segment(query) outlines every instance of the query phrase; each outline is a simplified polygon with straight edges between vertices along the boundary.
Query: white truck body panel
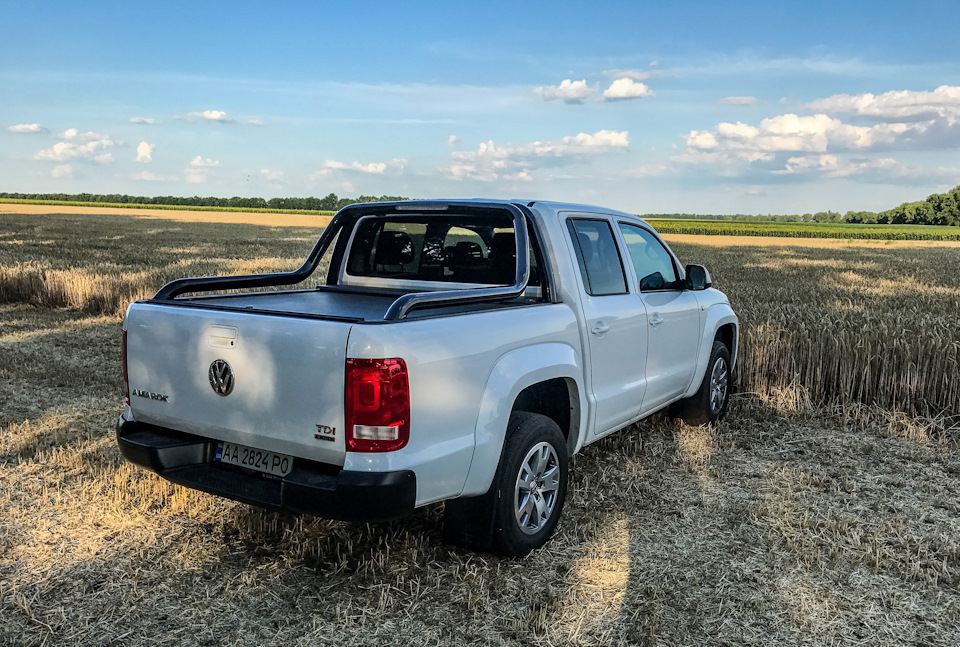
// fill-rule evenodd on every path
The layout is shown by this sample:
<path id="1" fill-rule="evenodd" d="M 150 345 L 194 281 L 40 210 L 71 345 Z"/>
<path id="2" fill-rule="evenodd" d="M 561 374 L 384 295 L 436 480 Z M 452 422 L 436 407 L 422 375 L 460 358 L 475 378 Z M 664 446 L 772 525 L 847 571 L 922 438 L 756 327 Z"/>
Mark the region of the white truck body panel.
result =
<path id="1" fill-rule="evenodd" d="M 163 401 L 133 394 L 123 419 L 292 455 L 355 472 L 376 473 L 409 470 L 416 474 L 416 505 L 487 492 L 496 471 L 514 402 L 525 388 L 550 380 L 563 380 L 569 393 L 568 451 L 571 455 L 592 441 L 696 392 L 704 375 L 714 339 L 722 326 L 733 325 L 731 364 L 736 360 L 736 317 L 723 293 L 713 289 L 641 292 L 631 264 L 623 258 L 627 289 L 623 295 L 595 296 L 587 294 L 566 220 L 582 218 L 605 219 L 615 232 L 619 221 L 652 230 L 643 220 L 629 214 L 588 206 L 538 202 L 526 205 L 549 275 L 554 302 L 496 307 L 388 322 L 371 320 L 382 315 L 384 298 L 359 296 L 344 320 L 323 320 L 322 311 L 336 306 L 337 294 L 321 292 L 248 293 L 215 297 L 216 304 L 235 304 L 237 309 L 205 309 L 202 297 L 190 308 L 150 302 L 132 304 L 125 319 L 130 390 L 167 396 Z M 409 375 L 410 441 L 399 450 L 382 452 L 345 451 L 344 363 L 349 359 L 403 358 Z M 208 367 L 219 358 L 231 363 L 237 378 L 230 397 L 217 396 L 208 381 Z M 383 280 L 351 276 L 347 282 L 360 291 Z M 465 285 L 419 282 L 420 290 L 455 289 Z M 334 441 L 316 438 L 317 425 L 336 430 Z M 665 244 L 682 277 L 682 265 Z M 616 240 L 624 257 L 624 239 L 616 233 Z M 300 301 L 305 317 L 293 316 Z M 540 295 L 540 288 L 528 288 L 527 294 Z M 345 264 L 335 274 L 346 278 Z"/>

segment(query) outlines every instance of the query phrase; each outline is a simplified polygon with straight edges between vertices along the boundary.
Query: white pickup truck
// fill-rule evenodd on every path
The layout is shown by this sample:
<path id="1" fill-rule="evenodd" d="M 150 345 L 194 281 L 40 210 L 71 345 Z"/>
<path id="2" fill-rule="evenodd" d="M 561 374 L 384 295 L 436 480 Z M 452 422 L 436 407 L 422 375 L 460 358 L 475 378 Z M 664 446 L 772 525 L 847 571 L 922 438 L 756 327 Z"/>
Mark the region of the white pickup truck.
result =
<path id="1" fill-rule="evenodd" d="M 399 517 L 421 506 L 444 501 L 444 537 L 467 548 L 520 556 L 546 543 L 556 527 L 566 496 L 569 457 L 591 442 L 662 409 L 699 424 L 715 421 L 726 413 L 738 343 L 738 320 L 725 295 L 713 288 L 704 266 L 683 266 L 655 231 L 637 216 L 597 207 L 536 201 L 442 200 L 351 205 L 337 213 L 300 269 L 288 273 L 176 280 L 152 297 L 129 305 L 123 324 L 124 379 L 128 403 L 116 427 L 120 449 L 127 459 L 184 486 L 267 508 L 348 520 L 375 521 Z"/>

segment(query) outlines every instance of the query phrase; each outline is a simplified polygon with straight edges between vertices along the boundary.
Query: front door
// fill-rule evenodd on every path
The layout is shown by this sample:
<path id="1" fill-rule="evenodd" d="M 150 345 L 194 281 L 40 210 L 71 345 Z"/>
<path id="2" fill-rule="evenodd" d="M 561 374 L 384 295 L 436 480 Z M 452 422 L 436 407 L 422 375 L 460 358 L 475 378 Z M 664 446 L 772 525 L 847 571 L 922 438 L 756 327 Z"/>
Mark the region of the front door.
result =
<path id="1" fill-rule="evenodd" d="M 619 227 L 634 268 L 639 296 L 645 307 L 648 339 L 646 365 L 646 389 L 642 405 L 643 412 L 647 412 L 657 408 L 686 391 L 694 378 L 698 351 L 700 344 L 701 312 L 694 292 L 685 290 L 675 259 L 654 234 L 638 225 L 619 222 Z"/>

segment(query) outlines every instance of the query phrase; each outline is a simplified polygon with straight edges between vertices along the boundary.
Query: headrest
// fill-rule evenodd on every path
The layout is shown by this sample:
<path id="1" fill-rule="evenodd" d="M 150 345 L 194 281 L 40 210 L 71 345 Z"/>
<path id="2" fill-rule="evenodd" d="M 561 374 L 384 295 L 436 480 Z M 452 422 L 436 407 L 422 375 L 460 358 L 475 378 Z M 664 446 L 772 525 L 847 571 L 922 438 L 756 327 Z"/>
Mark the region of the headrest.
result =
<path id="1" fill-rule="evenodd" d="M 375 263 L 379 265 L 402 265 L 414 261 L 415 255 L 412 240 L 408 234 L 398 231 L 384 231 L 380 234 L 377 244 Z"/>

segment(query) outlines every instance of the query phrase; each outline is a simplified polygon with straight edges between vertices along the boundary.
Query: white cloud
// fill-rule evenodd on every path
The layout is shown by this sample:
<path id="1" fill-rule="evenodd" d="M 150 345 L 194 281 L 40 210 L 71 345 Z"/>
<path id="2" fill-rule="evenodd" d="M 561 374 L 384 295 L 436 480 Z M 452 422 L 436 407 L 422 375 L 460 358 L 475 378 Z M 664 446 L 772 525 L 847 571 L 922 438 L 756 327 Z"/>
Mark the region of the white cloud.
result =
<path id="1" fill-rule="evenodd" d="M 355 161 L 350 163 L 334 160 L 325 160 L 321 165 L 319 169 L 310 175 L 310 180 L 315 181 L 321 177 L 325 176 L 337 171 L 353 171 L 365 173 L 382 175 L 390 171 L 402 171 L 406 166 L 408 162 L 405 158 L 395 158 L 384 162 L 375 162 L 363 163 Z"/>
<path id="2" fill-rule="evenodd" d="M 197 184 L 206 182 L 208 177 L 208 171 L 205 169 L 188 168 L 184 170 L 185 178 L 186 182 Z"/>
<path id="3" fill-rule="evenodd" d="M 533 88 L 533 92 L 545 100 L 561 99 L 568 104 L 582 104 L 583 100 L 593 93 L 593 89 L 588 86 L 585 80 L 573 81 L 569 78 L 561 82 L 559 86 L 541 86 Z"/>
<path id="4" fill-rule="evenodd" d="M 233 123 L 237 121 L 226 112 L 221 110 L 206 110 L 202 111 L 197 111 L 189 112 L 187 116 L 189 119 L 225 123 Z"/>
<path id="5" fill-rule="evenodd" d="M 873 126 L 853 126 L 823 114 L 800 116 L 793 114 L 785 114 L 762 120 L 757 127 L 740 122 L 734 123 L 720 123 L 711 131 L 691 131 L 685 139 L 689 151 L 714 152 L 746 160 L 769 159 L 772 153 L 786 152 L 823 153 L 840 150 L 864 150 L 879 146 L 893 144 L 908 128 L 901 124 L 880 124 Z"/>
<path id="6" fill-rule="evenodd" d="M 525 182 L 529 182 L 533 179 L 531 175 L 525 169 L 516 173 L 503 175 L 502 178 L 505 180 L 511 180 Z"/>
<path id="7" fill-rule="evenodd" d="M 488 181 L 506 178 L 519 172 L 526 173 L 528 169 L 548 164 L 563 165 L 595 155 L 618 151 L 625 151 L 629 145 L 629 131 L 602 130 L 592 134 L 584 133 L 552 141 L 538 141 L 521 144 L 496 145 L 493 141 L 481 143 L 477 150 L 451 153 L 452 161 L 445 171 L 454 179 L 470 179 Z"/>
<path id="8" fill-rule="evenodd" d="M 130 118 L 130 123 L 134 124 L 147 125 L 153 125 L 157 123 L 155 119 L 146 117 L 136 116 Z"/>
<path id="9" fill-rule="evenodd" d="M 54 166 L 51 172 L 52 177 L 57 178 L 67 178 L 72 177 L 73 170 L 72 166 L 68 164 Z"/>
<path id="10" fill-rule="evenodd" d="M 756 97 L 750 96 L 727 96 L 719 100 L 721 104 L 732 106 L 751 106 L 757 101 Z"/>
<path id="11" fill-rule="evenodd" d="M 90 131 L 82 132 L 75 128 L 70 128 L 61 133 L 58 134 L 58 137 L 64 140 L 71 141 L 81 141 L 85 142 L 109 140 L 111 138 L 107 135 Z"/>
<path id="12" fill-rule="evenodd" d="M 192 111 L 187 113 L 186 117 L 175 117 L 175 119 L 184 120 L 189 122 L 202 121 L 214 123 L 233 124 L 239 124 L 255 126 L 264 126 L 263 120 L 256 118 L 240 119 L 222 110 L 204 110 L 202 111 Z"/>
<path id="13" fill-rule="evenodd" d="M 614 80 L 608 88 L 603 93 L 603 100 L 608 101 L 626 100 L 652 96 L 655 94 L 646 84 L 635 81 L 625 77 Z"/>
<path id="14" fill-rule="evenodd" d="M 152 156 L 155 146 L 150 144 L 145 141 L 143 141 L 137 146 L 135 162 L 148 163 L 152 162 Z"/>
<path id="15" fill-rule="evenodd" d="M 264 168 L 259 171 L 260 176 L 269 182 L 277 183 L 282 181 L 284 177 L 284 172 L 279 170 L 273 170 Z"/>
<path id="16" fill-rule="evenodd" d="M 813 110 L 831 113 L 847 113 L 884 120 L 903 121 L 913 122 L 937 118 L 960 119 L 960 86 L 949 86 L 943 85 L 932 91 L 918 91 L 896 90 L 877 95 L 869 93 L 855 95 L 840 94 L 811 102 L 807 107 Z"/>
<path id="17" fill-rule="evenodd" d="M 74 128 L 71 128 L 58 135 L 63 141 L 56 143 L 51 148 L 40 150 L 35 159 L 63 162 L 75 159 L 86 159 L 102 163 L 108 163 L 113 161 L 113 155 L 105 151 L 118 144 L 107 135 L 93 132 L 81 132 Z"/>
<path id="18" fill-rule="evenodd" d="M 629 70 L 609 70 L 605 72 L 606 75 L 616 79 L 625 78 L 640 82 L 645 81 L 659 73 L 653 70 L 641 70 L 631 69 Z"/>
<path id="19" fill-rule="evenodd" d="M 190 167 L 197 169 L 205 169 L 209 168 L 220 167 L 221 165 L 219 160 L 214 160 L 210 158 L 205 158 L 197 154 L 189 163 Z"/>
<path id="20" fill-rule="evenodd" d="M 190 162 L 188 168 L 182 169 L 187 183 L 205 183 L 208 178 L 210 170 L 221 166 L 220 161 L 209 158 L 205 158 L 200 155 L 196 155 Z"/>
<path id="21" fill-rule="evenodd" d="M 848 160 L 843 160 L 834 155 L 822 155 L 790 157 L 782 169 L 774 171 L 776 175 L 839 178 L 855 178 L 869 182 L 894 182 L 909 183 L 919 180 L 926 182 L 954 182 L 960 175 L 960 169 L 939 167 L 935 168 L 919 168 L 906 165 L 891 157 L 873 158 L 859 158 Z"/>
<path id="22" fill-rule="evenodd" d="M 131 179 L 138 181 L 167 181 L 173 178 L 165 177 L 149 171 L 141 171 L 131 175 Z"/>
<path id="23" fill-rule="evenodd" d="M 455 145 L 461 141 L 461 137 L 454 135 L 450 135 L 447 141 L 448 145 L 452 146 Z"/>
<path id="24" fill-rule="evenodd" d="M 26 123 L 22 124 L 10 125 L 7 130 L 14 133 L 45 133 L 49 131 L 37 123 Z"/>

